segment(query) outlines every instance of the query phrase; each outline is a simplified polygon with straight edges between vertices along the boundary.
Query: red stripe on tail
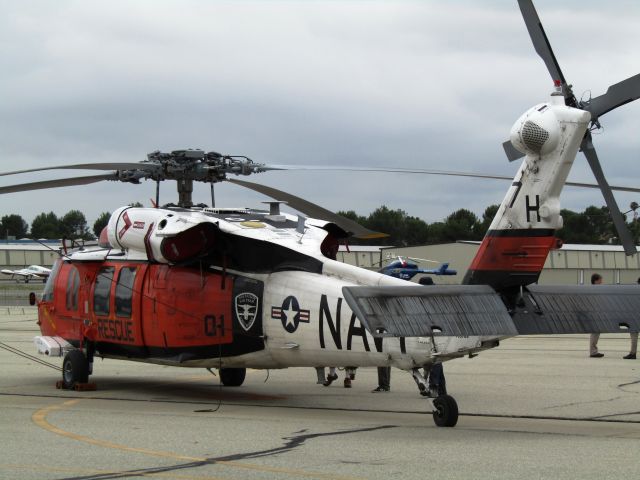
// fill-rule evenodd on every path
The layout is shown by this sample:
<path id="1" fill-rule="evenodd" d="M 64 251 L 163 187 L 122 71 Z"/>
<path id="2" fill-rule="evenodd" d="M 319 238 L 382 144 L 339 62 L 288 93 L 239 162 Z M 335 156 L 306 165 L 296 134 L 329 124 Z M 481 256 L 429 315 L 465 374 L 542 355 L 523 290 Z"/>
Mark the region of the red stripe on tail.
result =
<path id="1" fill-rule="evenodd" d="M 536 282 L 545 264 L 549 251 L 558 244 L 553 230 L 545 229 L 538 230 L 489 231 L 485 237 L 466 275 L 463 283 L 478 284 L 488 284 L 497 289 L 519 285 L 526 285 Z"/>

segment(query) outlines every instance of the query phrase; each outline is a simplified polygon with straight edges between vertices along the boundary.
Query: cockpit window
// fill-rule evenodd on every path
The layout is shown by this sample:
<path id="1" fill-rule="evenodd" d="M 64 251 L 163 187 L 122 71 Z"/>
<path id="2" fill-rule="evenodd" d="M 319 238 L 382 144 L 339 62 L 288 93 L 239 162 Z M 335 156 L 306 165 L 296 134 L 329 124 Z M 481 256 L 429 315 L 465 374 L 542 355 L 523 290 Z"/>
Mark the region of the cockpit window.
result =
<path id="1" fill-rule="evenodd" d="M 59 259 L 55 261 L 50 274 L 45 285 L 42 298 L 43 301 L 53 301 L 54 293 L 54 285 L 62 264 L 62 260 Z"/>
<path id="2" fill-rule="evenodd" d="M 66 308 L 70 311 L 74 311 L 78 309 L 78 293 L 80 281 L 79 280 L 79 275 L 78 271 L 75 266 L 71 266 L 69 272 L 67 280 L 66 295 Z"/>

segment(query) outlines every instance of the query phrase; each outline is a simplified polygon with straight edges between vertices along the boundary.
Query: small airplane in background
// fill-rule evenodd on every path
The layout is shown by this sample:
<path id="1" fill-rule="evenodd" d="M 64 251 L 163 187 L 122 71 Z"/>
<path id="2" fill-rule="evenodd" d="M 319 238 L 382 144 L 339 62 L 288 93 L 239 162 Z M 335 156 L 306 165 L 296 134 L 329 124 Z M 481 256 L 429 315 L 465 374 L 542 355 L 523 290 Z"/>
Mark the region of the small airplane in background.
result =
<path id="1" fill-rule="evenodd" d="M 432 269 L 427 269 L 419 268 L 418 264 L 407 260 L 424 261 L 439 263 L 432 260 L 419 259 L 408 257 L 404 258 L 398 256 L 396 260 L 381 268 L 378 272 L 386 275 L 405 280 L 411 280 L 416 274 L 441 275 L 456 275 L 458 271 L 448 268 L 450 263 L 446 262 L 441 264 L 440 267 Z"/>
<path id="2" fill-rule="evenodd" d="M 10 275 L 18 281 L 22 276 L 26 284 L 31 279 L 41 279 L 45 283 L 51 272 L 51 269 L 37 265 L 31 265 L 25 268 L 17 270 L 2 269 L 0 272 L 6 275 Z"/>

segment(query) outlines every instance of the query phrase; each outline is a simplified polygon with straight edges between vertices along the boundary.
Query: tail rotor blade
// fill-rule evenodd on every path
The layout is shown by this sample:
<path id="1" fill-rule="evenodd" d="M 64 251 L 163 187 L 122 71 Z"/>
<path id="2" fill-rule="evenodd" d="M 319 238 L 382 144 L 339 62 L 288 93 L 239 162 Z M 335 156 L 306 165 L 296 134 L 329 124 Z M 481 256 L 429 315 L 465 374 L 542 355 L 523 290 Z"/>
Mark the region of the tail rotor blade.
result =
<path id="1" fill-rule="evenodd" d="M 503 148 L 507 157 L 510 162 L 517 160 L 525 156 L 526 155 L 514 147 L 510 140 L 506 140 L 508 141 L 503 142 Z"/>
<path id="2" fill-rule="evenodd" d="M 604 198 L 620 240 L 624 248 L 626 255 L 632 255 L 637 253 L 636 247 L 628 230 L 622 214 L 619 209 L 610 187 L 604 175 L 596 152 L 592 142 L 589 131 L 582 142 L 581 148 L 593 172 Z"/>
<path id="3" fill-rule="evenodd" d="M 596 119 L 602 115 L 620 106 L 640 98 L 640 73 L 609 87 L 606 93 L 595 98 L 593 98 L 586 108 L 591 112 L 592 117 Z"/>
<path id="4" fill-rule="evenodd" d="M 570 106 L 576 106 L 577 102 L 561 70 L 550 44 L 536 10 L 531 0 L 518 0 L 520 9 L 531 39 L 535 49 L 544 62 L 551 76 L 553 81 L 560 81 L 562 86 L 566 104 Z"/>

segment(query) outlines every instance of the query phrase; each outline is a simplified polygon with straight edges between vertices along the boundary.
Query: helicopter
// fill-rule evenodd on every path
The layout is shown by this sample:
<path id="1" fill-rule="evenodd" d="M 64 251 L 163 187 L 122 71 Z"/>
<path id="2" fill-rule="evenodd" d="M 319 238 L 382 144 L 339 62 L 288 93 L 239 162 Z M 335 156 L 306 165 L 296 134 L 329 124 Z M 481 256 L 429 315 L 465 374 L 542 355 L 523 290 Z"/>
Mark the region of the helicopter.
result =
<path id="1" fill-rule="evenodd" d="M 418 274 L 445 275 L 456 275 L 458 271 L 449 268 L 449 262 L 444 262 L 442 263 L 430 260 L 407 257 L 397 257 L 397 260 L 392 261 L 388 264 L 378 270 L 378 272 L 397 278 L 405 280 L 410 280 Z M 419 268 L 417 262 L 425 262 L 423 261 L 429 262 L 440 263 L 438 268 L 430 269 Z"/>
<path id="2" fill-rule="evenodd" d="M 297 196 L 264 186 L 228 177 L 287 167 L 255 163 L 247 157 L 195 150 L 155 151 L 144 162 L 79 164 L 9 172 L 0 175 L 59 169 L 113 170 L 103 174 L 0 187 L 0 194 L 108 181 L 138 183 L 145 178 L 157 182 L 155 208 L 124 206 L 113 212 L 96 246 L 69 252 L 56 261 L 37 307 L 41 334 L 34 339 L 38 352 L 63 359 L 61 388 L 87 389 L 95 358 L 111 358 L 182 367 L 217 369 L 223 386 L 238 387 L 244 384 L 246 369 L 340 366 L 352 368 L 391 366 L 410 372 L 420 392 L 429 388 L 422 371 L 436 364 L 499 346 L 501 340 L 516 335 L 640 331 L 640 286 L 541 286 L 536 283 L 549 252 L 560 245 L 554 233 L 561 227 L 560 194 L 579 149 L 587 156 L 614 218 L 619 210 L 599 166 L 590 134 L 605 113 L 640 96 L 640 74 L 610 87 L 606 93 L 587 102 L 577 101 L 561 72 L 531 0 L 518 1 L 536 50 L 546 63 L 555 85 L 548 99 L 528 110 L 514 123 L 506 150 L 511 157 L 525 156 L 461 285 L 424 286 L 336 261 L 337 248 L 351 237 L 375 238 L 381 235 Z M 268 210 L 193 205 L 192 194 L 194 181 L 212 183 L 228 181 L 273 197 Z M 457 401 L 447 393 L 430 400 L 436 426 L 454 427 L 459 417 Z M 178 203 L 159 206 L 159 184 L 170 179 L 177 183 Z M 619 221 L 615 224 L 628 254 L 635 253 L 635 247 Z M 283 202 L 301 213 L 295 215 L 281 211 Z"/>

